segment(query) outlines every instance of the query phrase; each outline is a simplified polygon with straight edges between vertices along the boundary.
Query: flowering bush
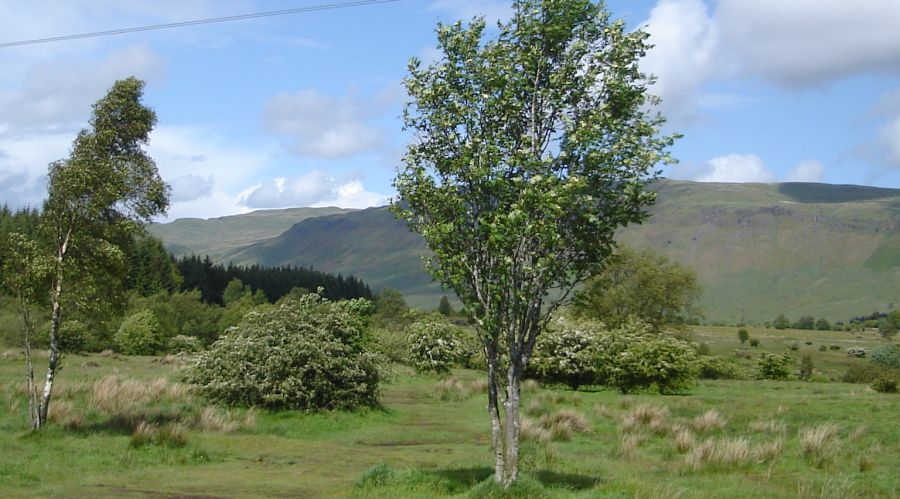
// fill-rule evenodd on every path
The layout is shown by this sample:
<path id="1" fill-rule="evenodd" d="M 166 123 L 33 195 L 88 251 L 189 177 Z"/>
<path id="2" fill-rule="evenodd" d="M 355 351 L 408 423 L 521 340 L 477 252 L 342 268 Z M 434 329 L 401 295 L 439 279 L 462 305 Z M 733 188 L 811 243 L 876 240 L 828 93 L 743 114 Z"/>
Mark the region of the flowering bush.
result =
<path id="1" fill-rule="evenodd" d="M 674 337 L 655 332 L 652 326 L 641 322 L 626 322 L 614 330 L 606 330 L 602 324 L 594 322 L 574 322 L 561 319 L 550 329 L 539 337 L 531 368 L 538 377 L 547 381 L 564 383 L 576 389 L 580 385 L 605 384 L 619 388 L 623 393 L 655 385 L 662 394 L 680 388 L 697 375 L 698 367 L 696 351 L 690 344 Z"/>
<path id="2" fill-rule="evenodd" d="M 452 366 L 464 357 L 464 342 L 460 331 L 447 321 L 445 317 L 439 314 L 432 314 L 422 317 L 407 327 L 410 363 L 420 372 L 434 372 L 440 374 L 449 373 Z"/>
<path id="3" fill-rule="evenodd" d="M 275 409 L 349 409 L 377 403 L 380 357 L 367 350 L 368 339 L 365 332 L 371 305 L 366 299 L 332 302 L 312 292 L 272 309 L 254 309 L 206 351 L 199 355 L 196 366 L 188 373 L 187 380 L 197 385 L 202 393 L 213 400 L 232 405 L 259 406 Z"/>
<path id="4" fill-rule="evenodd" d="M 576 391 L 580 386 L 596 384 L 600 381 L 601 367 L 597 361 L 598 347 L 604 333 L 602 323 L 586 321 L 572 322 L 561 318 L 550 328 L 539 336 L 536 344 L 535 355 L 530 364 L 531 370 L 536 377 L 545 381 L 566 384 Z"/>

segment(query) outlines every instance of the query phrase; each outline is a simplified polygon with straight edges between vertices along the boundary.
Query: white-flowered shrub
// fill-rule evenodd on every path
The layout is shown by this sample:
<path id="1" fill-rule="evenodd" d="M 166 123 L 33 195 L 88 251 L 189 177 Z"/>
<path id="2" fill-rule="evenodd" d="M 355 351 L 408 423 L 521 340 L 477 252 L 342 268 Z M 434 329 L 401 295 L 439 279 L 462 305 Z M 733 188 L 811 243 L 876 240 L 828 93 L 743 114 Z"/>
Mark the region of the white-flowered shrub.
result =
<path id="1" fill-rule="evenodd" d="M 432 372 L 440 374 L 449 373 L 453 365 L 463 359 L 466 354 L 462 332 L 448 321 L 442 314 L 431 314 L 422 317 L 407 327 L 407 342 L 409 346 L 409 361 L 419 372 Z"/>
<path id="2" fill-rule="evenodd" d="M 187 376 L 188 381 L 198 385 L 200 392 L 212 400 L 232 405 L 257 406 L 275 409 L 349 409 L 377 404 L 380 357 L 367 349 L 368 341 L 365 332 L 371 305 L 367 300 L 329 301 L 312 292 L 274 308 L 253 310 L 208 349 L 200 354 L 196 365 Z"/>

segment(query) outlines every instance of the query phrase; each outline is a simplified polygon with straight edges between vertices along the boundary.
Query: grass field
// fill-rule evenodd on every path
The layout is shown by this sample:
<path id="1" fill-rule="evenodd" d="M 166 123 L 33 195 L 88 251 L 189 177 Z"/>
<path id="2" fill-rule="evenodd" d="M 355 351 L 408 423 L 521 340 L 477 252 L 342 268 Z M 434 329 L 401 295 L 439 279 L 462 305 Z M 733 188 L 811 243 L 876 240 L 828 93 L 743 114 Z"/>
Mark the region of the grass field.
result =
<path id="1" fill-rule="evenodd" d="M 106 355 L 68 356 L 61 375 L 52 425 L 36 435 L 27 430 L 25 398 L 20 387 L 24 366 L 11 350 L 0 358 L 0 497 L 33 496 L 372 497 L 491 496 L 490 479 L 492 465 L 484 396 L 477 371 L 457 371 L 449 381 L 418 375 L 399 365 L 382 393 L 383 408 L 350 413 L 273 412 L 209 407 L 180 383 L 178 360 Z M 897 497 L 900 486 L 900 395 L 874 392 L 863 385 L 785 381 L 715 381 L 700 381 L 687 395 L 663 396 L 649 393 L 625 396 L 610 390 L 577 392 L 528 386 L 524 401 L 523 486 L 513 494 L 549 497 Z M 850 364 L 867 360 L 847 358 L 846 347 L 878 345 L 876 337 L 846 333 L 751 330 L 751 336 L 760 339 L 758 350 L 781 352 L 795 342 L 814 356 L 815 366 L 827 377 L 836 376 Z M 741 348 L 734 328 L 697 328 L 694 338 L 722 356 Z M 841 344 L 843 350 L 819 352 L 819 344 Z"/>

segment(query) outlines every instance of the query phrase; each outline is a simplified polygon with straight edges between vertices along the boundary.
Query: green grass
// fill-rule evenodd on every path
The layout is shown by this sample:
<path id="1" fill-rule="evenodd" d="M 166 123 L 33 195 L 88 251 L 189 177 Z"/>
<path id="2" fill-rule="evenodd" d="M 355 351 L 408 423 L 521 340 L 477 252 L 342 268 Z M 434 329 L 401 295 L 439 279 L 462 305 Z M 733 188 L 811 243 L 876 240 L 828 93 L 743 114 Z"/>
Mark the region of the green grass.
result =
<path id="1" fill-rule="evenodd" d="M 24 396 L 15 389 L 22 377 L 23 364 L 11 351 L 0 357 L 0 496 L 122 496 L 145 495 L 257 497 L 287 496 L 320 497 L 350 496 L 395 498 L 433 496 L 516 497 L 896 497 L 900 459 L 899 396 L 874 392 L 863 385 L 785 381 L 701 381 L 686 395 L 664 396 L 648 393 L 625 396 L 607 389 L 577 392 L 563 389 L 528 389 L 523 396 L 523 415 L 536 421 L 543 415 L 573 410 L 587 418 L 591 432 L 545 442 L 523 441 L 523 480 L 514 491 L 503 492 L 491 484 L 492 465 L 484 395 L 475 388 L 469 394 L 441 399 L 437 378 L 417 375 L 403 366 L 395 366 L 392 381 L 383 388 L 382 407 L 349 413 L 256 412 L 256 422 L 225 433 L 193 424 L 207 405 L 187 392 L 164 397 L 131 410 L 140 415 L 167 415 L 188 428 L 184 446 L 154 443 L 132 446 L 132 429 L 91 407 L 91 383 L 112 374 L 149 385 L 162 376 L 172 382 L 179 380 L 179 364 L 146 357 L 68 356 L 60 378 L 60 402 L 70 402 L 82 419 L 80 426 L 67 429 L 56 423 L 36 435 L 27 430 Z M 750 329 L 751 336 L 761 340 L 760 350 L 779 352 L 794 342 L 811 351 L 817 369 L 836 374 L 861 359 L 847 359 L 845 351 L 818 352 L 818 343 L 870 346 L 879 341 L 867 334 L 861 339 L 847 333 L 784 331 Z M 696 449 L 702 442 L 733 442 L 745 438 L 751 453 L 780 441 L 780 448 L 766 461 L 747 456 L 733 463 L 714 456 L 695 469 L 673 443 L 678 431 L 690 432 Z M 715 353 L 727 356 L 740 347 L 735 328 L 700 328 L 693 333 Z M 837 434 L 817 451 L 804 453 L 800 432 L 826 424 L 836 425 Z M 713 409 L 727 422 L 723 428 L 699 429 L 693 419 Z M 655 422 L 622 424 L 647 406 L 665 406 Z M 481 372 L 459 370 L 453 374 L 466 382 L 481 378 Z"/>

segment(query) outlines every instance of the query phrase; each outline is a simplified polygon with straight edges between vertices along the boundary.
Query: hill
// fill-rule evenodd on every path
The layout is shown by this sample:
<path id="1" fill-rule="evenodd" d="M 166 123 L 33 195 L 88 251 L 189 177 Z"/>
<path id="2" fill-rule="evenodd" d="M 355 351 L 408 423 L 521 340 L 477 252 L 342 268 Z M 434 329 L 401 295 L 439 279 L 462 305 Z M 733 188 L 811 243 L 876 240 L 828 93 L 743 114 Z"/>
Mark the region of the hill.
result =
<path id="1" fill-rule="evenodd" d="M 221 262 L 226 254 L 245 246 L 281 234 L 295 224 L 308 218 L 350 212 L 350 209 L 327 207 L 325 208 L 296 208 L 277 210 L 262 210 L 244 214 L 208 219 L 190 218 L 180 219 L 164 224 L 153 224 L 148 227 L 149 232 L 164 241 L 168 249 L 178 257 L 194 254 L 201 255 L 209 255 L 214 261 Z"/>
<path id="2" fill-rule="evenodd" d="M 702 302 L 708 321 L 769 321 L 781 312 L 794 319 L 806 314 L 837 320 L 900 304 L 900 189 L 803 183 L 767 184 L 721 184 L 663 180 L 654 185 L 659 195 L 650 219 L 644 225 L 628 227 L 619 236 L 624 243 L 637 247 L 649 246 L 695 269 L 705 290 Z M 404 292 L 412 306 L 434 308 L 442 292 L 422 269 L 419 257 L 427 253 L 422 241 L 383 207 L 321 216 L 308 216 L 280 235 L 220 253 L 216 260 L 270 265 L 293 264 L 359 276 L 376 289 L 390 286 Z M 288 210 L 257 212 L 259 217 L 288 215 Z M 161 236 L 168 245 L 178 242 Z"/>

